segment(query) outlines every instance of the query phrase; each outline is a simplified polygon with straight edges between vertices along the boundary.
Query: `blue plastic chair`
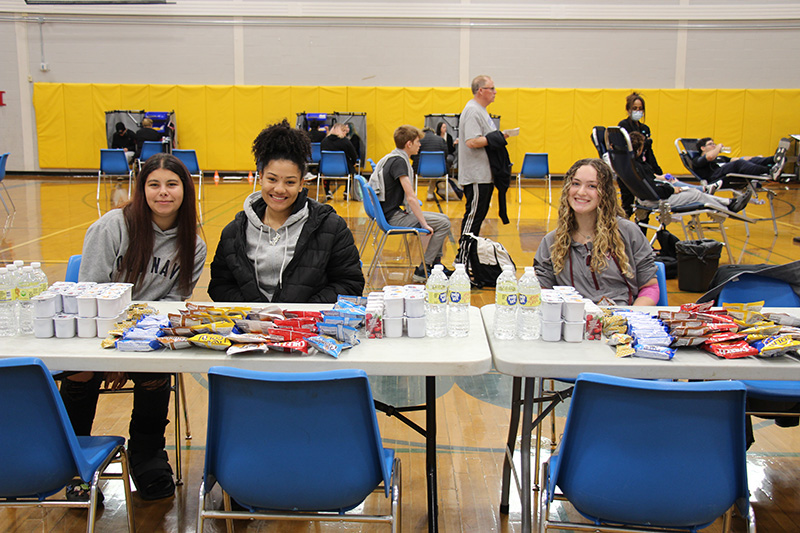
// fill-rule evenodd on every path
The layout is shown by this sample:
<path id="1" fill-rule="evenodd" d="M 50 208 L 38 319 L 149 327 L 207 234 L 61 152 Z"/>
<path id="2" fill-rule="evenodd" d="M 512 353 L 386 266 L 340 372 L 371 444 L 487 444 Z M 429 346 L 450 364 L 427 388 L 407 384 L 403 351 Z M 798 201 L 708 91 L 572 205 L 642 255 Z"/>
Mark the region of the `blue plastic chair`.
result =
<path id="1" fill-rule="evenodd" d="M 408 239 L 409 234 L 416 237 L 426 279 L 427 277 L 427 267 L 424 260 L 424 252 L 421 235 L 431 233 L 427 230 L 417 227 L 394 226 L 388 223 L 375 190 L 362 178 L 359 182 L 365 191 L 365 199 L 367 194 L 371 202 L 376 224 L 379 231 L 383 233 L 369 267 L 366 279 L 369 280 L 375 268 L 378 266 L 380 257 L 386 241 L 390 235 L 402 235 L 404 240 L 406 255 L 409 261 L 409 266 L 416 268 L 412 260 Z"/>
<path id="2" fill-rule="evenodd" d="M 724 285 L 718 297 L 718 305 L 725 303 L 744 303 L 763 300 L 768 307 L 800 307 L 800 299 L 789 283 L 753 273 L 742 273 Z M 781 402 L 800 402 L 800 381 L 766 380 L 741 380 L 747 389 L 748 398 L 759 400 Z M 748 409 L 748 414 L 761 417 L 796 416 L 796 414 L 770 410 L 762 410 Z"/>
<path id="3" fill-rule="evenodd" d="M 114 478 L 123 480 L 129 532 L 135 531 L 127 455 L 124 446 L 125 438 L 116 436 L 76 436 L 56 386 L 47 368 L 41 360 L 36 358 L 10 358 L 0 360 L 0 458 L 0 507 L 20 507 L 43 506 L 84 508 L 88 510 L 87 533 L 94 531 L 97 507 L 97 483 L 100 478 Z M 75 477 L 90 485 L 90 500 L 86 502 L 48 499 L 72 482 Z M 105 470 L 115 458 L 121 462 L 122 474 L 106 474 Z"/>
<path id="4" fill-rule="evenodd" d="M 321 143 L 317 142 L 311 142 L 311 162 L 317 164 L 321 161 Z"/>
<path id="5" fill-rule="evenodd" d="M 656 277 L 658 281 L 659 291 L 659 299 L 656 305 L 661 306 L 668 306 L 668 299 L 666 281 L 665 264 L 659 261 L 655 262 L 657 268 Z"/>
<path id="6" fill-rule="evenodd" d="M 16 208 L 10 195 L 7 190 L 4 180 L 6 173 L 6 167 L 8 158 L 10 155 L 10 153 L 5 153 L 0 156 L 0 185 L 1 183 L 5 194 L 12 206 L 12 210 L 9 210 L 5 201 L 1 193 L 0 196 L 0 200 L 3 204 L 9 216 L 10 215 L 16 212 Z"/>
<path id="7" fill-rule="evenodd" d="M 518 202 L 521 203 L 521 183 L 522 179 L 546 179 L 548 190 L 548 203 L 552 203 L 551 180 L 549 170 L 548 153 L 526 153 L 524 157 L 522 167 L 517 177 L 518 193 Z"/>
<path id="8" fill-rule="evenodd" d="M 204 479 L 201 485 L 197 531 L 202 533 L 204 520 L 212 518 L 231 520 L 235 518 L 277 520 L 290 518 L 296 520 L 349 521 L 366 516 L 344 514 L 359 505 L 383 483 L 383 493 L 391 503 L 391 513 L 378 516 L 370 515 L 370 520 L 391 523 L 393 531 L 400 531 L 400 462 L 393 450 L 383 448 L 368 378 L 363 370 L 338 370 L 310 373 L 274 373 L 213 366 L 208 372 L 209 400 Z M 223 491 L 224 509 L 230 510 L 231 497 L 250 512 L 234 513 L 206 508 L 208 494 L 218 482 Z"/>
<path id="9" fill-rule="evenodd" d="M 129 166 L 124 149 L 101 149 L 100 166 L 98 174 L 98 179 L 96 199 L 99 206 L 101 180 L 103 175 L 112 176 L 126 176 L 128 179 L 128 196 L 130 198 L 133 173 Z"/>
<path id="10" fill-rule="evenodd" d="M 319 196 L 321 180 L 325 179 L 342 180 L 346 181 L 345 197 L 349 202 L 350 194 L 351 174 L 350 174 L 345 153 L 342 151 L 326 151 L 322 150 L 319 165 L 319 172 L 317 178 L 317 201 Z"/>
<path id="11" fill-rule="evenodd" d="M 667 382 L 640 380 L 584 373 L 576 381 L 559 451 L 545 465 L 543 480 L 546 486 L 540 494 L 541 530 L 569 528 L 565 523 L 550 520 L 549 505 L 554 499 L 556 486 L 580 514 L 592 522 L 587 530 L 601 531 L 601 524 L 626 525 L 644 530 L 665 527 L 692 529 L 705 527 L 737 505 L 742 517 L 756 527 L 748 499 L 745 439 L 745 388 L 741 383 L 728 381 L 702 382 Z"/>
<path id="12" fill-rule="evenodd" d="M 357 185 L 361 191 L 361 195 L 363 200 L 363 204 L 365 212 L 369 220 L 364 236 L 358 250 L 359 250 L 359 256 L 361 256 L 369 238 L 376 229 L 377 225 L 374 212 L 375 208 L 372 203 L 371 199 L 366 189 L 367 182 L 362 176 L 356 175 L 355 177 Z"/>
<path id="13" fill-rule="evenodd" d="M 202 200 L 203 182 L 203 171 L 200 169 L 195 149 L 172 149 L 172 155 L 173 155 L 183 162 L 190 174 L 194 177 L 198 177 L 199 181 L 198 197 L 198 201 Z"/>
<path id="14" fill-rule="evenodd" d="M 65 281 L 72 282 L 79 282 L 79 273 L 82 255 L 80 254 L 75 254 L 70 257 L 68 261 L 65 277 Z"/>
<path id="15" fill-rule="evenodd" d="M 423 152 L 419 152 L 419 160 L 417 177 L 443 179 L 445 184 L 445 199 L 449 204 L 449 195 L 448 191 L 449 185 L 448 179 L 449 175 L 447 170 L 446 157 L 444 152 L 440 151 L 430 152 L 427 151 Z M 415 182 L 415 191 L 417 186 Z"/>
<path id="16" fill-rule="evenodd" d="M 165 151 L 165 146 L 162 142 L 158 141 L 144 141 L 139 155 L 138 162 L 138 168 L 140 171 L 144 162 L 152 156 L 156 154 L 161 153 Z"/>

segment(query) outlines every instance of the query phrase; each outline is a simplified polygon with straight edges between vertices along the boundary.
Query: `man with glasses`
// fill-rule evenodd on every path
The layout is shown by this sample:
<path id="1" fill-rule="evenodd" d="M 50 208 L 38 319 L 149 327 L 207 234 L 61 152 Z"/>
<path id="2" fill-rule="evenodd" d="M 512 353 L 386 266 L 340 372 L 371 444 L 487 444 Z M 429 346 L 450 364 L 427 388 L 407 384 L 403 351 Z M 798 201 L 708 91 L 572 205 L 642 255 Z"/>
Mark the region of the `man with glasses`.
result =
<path id="1" fill-rule="evenodd" d="M 461 227 L 461 234 L 468 233 L 479 235 L 482 223 L 488 211 L 493 191 L 492 177 L 488 155 L 485 149 L 488 143 L 486 135 L 497 129 L 486 109 L 495 99 L 496 91 L 494 82 L 489 76 L 479 75 L 472 80 L 471 87 L 473 98 L 465 105 L 459 119 L 458 182 L 463 189 L 467 201 Z M 457 256 L 457 261 L 464 262 L 466 251 L 461 247 Z"/>
<path id="2" fill-rule="evenodd" d="M 711 137 L 704 137 L 697 141 L 698 154 L 693 160 L 693 166 L 696 173 L 708 183 L 705 192 L 712 194 L 721 187 L 729 187 L 731 184 L 727 174 L 744 174 L 756 176 L 768 174 L 771 180 L 778 180 L 786 159 L 782 157 L 744 157 L 730 158 L 720 155 L 725 149 L 722 143 L 717 144 Z M 781 154 L 780 150 L 776 155 Z"/>

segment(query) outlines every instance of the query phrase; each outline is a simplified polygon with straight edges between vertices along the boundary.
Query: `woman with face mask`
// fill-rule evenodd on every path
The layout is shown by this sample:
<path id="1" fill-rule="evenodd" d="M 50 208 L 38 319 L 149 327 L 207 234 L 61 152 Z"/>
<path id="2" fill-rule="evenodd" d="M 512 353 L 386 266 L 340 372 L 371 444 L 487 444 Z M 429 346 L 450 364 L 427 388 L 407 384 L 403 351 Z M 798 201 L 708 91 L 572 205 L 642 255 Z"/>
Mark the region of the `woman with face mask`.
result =
<path id="1" fill-rule="evenodd" d="M 618 126 L 626 129 L 627 133 L 638 132 L 645 136 L 645 147 L 641 157 L 641 161 L 650 167 L 654 174 L 661 175 L 664 173 L 659 165 L 653 152 L 652 145 L 651 132 L 649 126 L 643 123 L 645 115 L 645 102 L 642 95 L 636 92 L 633 92 L 626 97 L 626 103 L 625 107 L 628 117 L 620 121 Z M 633 194 L 620 182 L 618 182 L 620 190 L 623 209 L 628 218 L 633 214 L 633 205 L 635 201 Z"/>

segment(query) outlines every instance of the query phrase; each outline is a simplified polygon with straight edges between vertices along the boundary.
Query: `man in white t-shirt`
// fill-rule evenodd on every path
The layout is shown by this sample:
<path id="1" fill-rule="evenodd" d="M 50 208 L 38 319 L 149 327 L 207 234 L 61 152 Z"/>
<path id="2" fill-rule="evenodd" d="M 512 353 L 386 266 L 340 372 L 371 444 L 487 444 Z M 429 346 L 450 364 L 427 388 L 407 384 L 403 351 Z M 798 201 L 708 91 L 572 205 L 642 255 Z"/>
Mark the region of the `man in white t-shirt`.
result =
<path id="1" fill-rule="evenodd" d="M 459 119 L 458 182 L 463 189 L 466 200 L 466 205 L 461 227 L 461 234 L 468 233 L 479 235 L 482 223 L 488 211 L 493 191 L 492 176 L 488 156 L 485 149 L 488 143 L 485 135 L 497 129 L 486 109 L 495 99 L 496 91 L 494 82 L 489 76 L 479 75 L 472 80 L 471 89 L 474 96 L 465 106 Z M 461 258 L 461 249 L 457 257 Z"/>

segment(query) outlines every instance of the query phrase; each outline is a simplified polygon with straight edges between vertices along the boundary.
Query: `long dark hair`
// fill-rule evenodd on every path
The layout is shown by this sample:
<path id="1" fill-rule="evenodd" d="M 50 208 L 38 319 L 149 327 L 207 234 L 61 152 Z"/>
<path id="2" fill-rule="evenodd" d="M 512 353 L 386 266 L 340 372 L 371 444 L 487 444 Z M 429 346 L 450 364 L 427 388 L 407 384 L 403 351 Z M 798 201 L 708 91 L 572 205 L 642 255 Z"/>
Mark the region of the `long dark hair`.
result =
<path id="1" fill-rule="evenodd" d="M 187 293 L 191 290 L 198 228 L 197 223 L 197 213 L 194 184 L 191 175 L 185 165 L 172 154 L 160 153 L 148 158 L 137 177 L 132 199 L 122 208 L 129 237 L 129 246 L 120 263 L 120 269 L 123 273 L 125 282 L 137 284 L 142 281 L 150 266 L 152 259 L 154 239 L 152 212 L 146 200 L 145 186 L 148 176 L 154 171 L 162 168 L 177 174 L 183 185 L 183 199 L 177 215 L 177 260 L 180 267 L 178 280 L 179 290 L 183 293 Z"/>

